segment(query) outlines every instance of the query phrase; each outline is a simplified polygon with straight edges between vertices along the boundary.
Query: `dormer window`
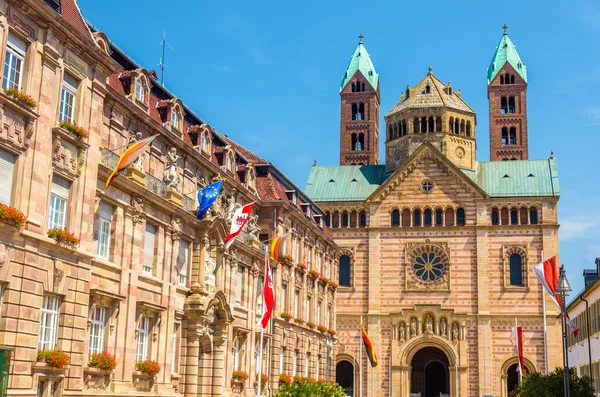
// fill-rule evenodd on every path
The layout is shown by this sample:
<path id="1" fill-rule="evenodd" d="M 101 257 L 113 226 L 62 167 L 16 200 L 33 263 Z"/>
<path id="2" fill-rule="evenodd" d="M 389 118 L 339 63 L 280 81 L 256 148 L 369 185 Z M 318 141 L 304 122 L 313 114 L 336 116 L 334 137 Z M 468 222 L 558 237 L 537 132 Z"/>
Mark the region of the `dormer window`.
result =
<path id="1" fill-rule="evenodd" d="M 136 100 L 145 103 L 146 95 L 146 90 L 143 78 L 139 77 L 136 81 L 135 86 L 135 96 Z"/>
<path id="2" fill-rule="evenodd" d="M 292 195 L 292 204 L 296 206 L 297 204 L 297 197 L 295 192 L 293 192 Z"/>
<path id="3" fill-rule="evenodd" d="M 286 190 L 286 194 L 289 201 L 290 200 L 292 205 L 297 206 L 297 200 L 296 191 L 294 190 Z"/>
<path id="4" fill-rule="evenodd" d="M 310 206 L 307 207 L 306 216 L 310 218 L 311 214 L 311 210 Z"/>
<path id="5" fill-rule="evenodd" d="M 177 130 L 181 129 L 180 128 L 180 118 L 175 108 L 172 110 L 171 117 L 171 127 Z"/>
<path id="6" fill-rule="evenodd" d="M 254 190 L 255 190 L 255 171 L 252 164 L 251 164 L 247 166 L 246 170 L 246 184 L 249 189 Z"/>
<path id="7" fill-rule="evenodd" d="M 204 133 L 202 133 L 201 140 L 201 149 L 202 151 L 206 151 L 207 147 L 207 141 L 206 134 Z"/>

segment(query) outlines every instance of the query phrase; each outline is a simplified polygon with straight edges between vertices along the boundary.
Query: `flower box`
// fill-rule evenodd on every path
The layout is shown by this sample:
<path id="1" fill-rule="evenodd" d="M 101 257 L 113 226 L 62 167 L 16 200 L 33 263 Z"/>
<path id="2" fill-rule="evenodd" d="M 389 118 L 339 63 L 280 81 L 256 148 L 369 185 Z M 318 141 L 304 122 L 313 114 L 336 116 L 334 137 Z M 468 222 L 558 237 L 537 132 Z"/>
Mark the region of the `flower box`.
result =
<path id="1" fill-rule="evenodd" d="M 109 353 L 105 352 L 95 353 L 90 355 L 88 362 L 88 367 L 93 368 L 97 368 L 103 370 L 111 371 L 115 369 L 117 364 L 115 356 Z"/>
<path id="2" fill-rule="evenodd" d="M 279 383 L 286 384 L 290 384 L 292 383 L 292 379 L 291 378 L 288 374 L 284 373 L 281 373 L 279 377 Z"/>
<path id="3" fill-rule="evenodd" d="M 13 226 L 20 228 L 26 225 L 27 219 L 25 215 L 19 210 L 0 203 L 0 221 Z"/>
<path id="4" fill-rule="evenodd" d="M 84 385 L 85 389 L 90 390 L 106 390 L 109 385 L 111 380 L 112 370 L 105 370 L 98 368 L 92 367 L 83 368 L 84 376 Z"/>
<path id="5" fill-rule="evenodd" d="M 285 255 L 283 256 L 283 260 L 282 262 L 292 263 L 293 261 L 292 257 L 289 255 Z"/>
<path id="6" fill-rule="evenodd" d="M 51 350 L 42 350 L 38 351 L 37 356 L 37 362 L 45 362 L 49 367 L 60 369 L 68 366 L 70 362 L 70 357 L 63 351 L 59 349 L 55 349 Z"/>
<path id="7" fill-rule="evenodd" d="M 78 139 L 83 140 L 88 138 L 89 136 L 89 132 L 85 129 L 83 127 L 79 126 L 76 124 L 66 120 L 59 122 L 59 127 L 60 127 L 74 134 Z"/>
<path id="8" fill-rule="evenodd" d="M 246 380 L 250 377 L 249 376 L 246 372 L 237 370 L 238 371 L 233 371 L 232 375 L 232 379 L 239 379 Z"/>
<path id="9" fill-rule="evenodd" d="M 320 276 L 319 272 L 317 272 L 317 271 L 313 269 L 309 271 L 308 274 L 312 277 L 316 279 L 318 279 Z"/>
<path id="10" fill-rule="evenodd" d="M 327 285 L 329 283 L 329 279 L 323 276 L 320 276 L 319 279 L 323 284 Z"/>
<path id="11" fill-rule="evenodd" d="M 47 231 L 48 237 L 53 238 L 58 243 L 65 243 L 75 247 L 80 243 L 80 239 L 74 236 L 74 234 L 69 232 L 65 229 L 54 228 Z"/>
<path id="12" fill-rule="evenodd" d="M 151 360 L 144 360 L 146 361 L 141 361 L 136 363 L 135 366 L 135 370 L 140 372 L 143 374 L 154 377 L 155 376 L 161 371 L 161 367 L 157 361 Z"/>
<path id="13" fill-rule="evenodd" d="M 148 374 L 139 370 L 135 370 L 132 375 L 133 385 L 136 390 L 142 392 L 151 392 L 155 387 L 155 375 Z M 146 360 L 149 361 L 151 360 Z M 136 366 L 137 368 L 137 363 Z"/>
<path id="14" fill-rule="evenodd" d="M 327 331 L 327 327 L 326 327 L 323 325 L 319 325 L 317 328 L 321 333 L 325 333 Z"/>
<path id="15" fill-rule="evenodd" d="M 301 318 L 297 317 L 298 318 L 294 318 L 294 321 L 299 324 L 304 324 L 305 322 L 306 321 Z"/>
<path id="16" fill-rule="evenodd" d="M 332 329 L 328 329 L 326 332 L 326 333 L 332 335 L 330 336 L 335 336 L 337 334 L 336 331 Z"/>
<path id="17" fill-rule="evenodd" d="M 38 104 L 32 97 L 28 95 L 23 92 L 13 88 L 8 88 L 10 89 L 5 89 L 4 94 L 12 98 L 21 104 L 27 106 L 32 110 L 36 108 Z"/>
<path id="18" fill-rule="evenodd" d="M 310 321 L 306 323 L 307 326 L 311 329 L 312 329 L 316 328 L 316 324 L 314 322 L 310 322 Z"/>
<path id="19" fill-rule="evenodd" d="M 289 313 L 285 312 L 282 312 L 280 315 L 280 317 L 286 320 L 290 320 L 293 316 Z"/>
<path id="20" fill-rule="evenodd" d="M 328 285 L 335 290 L 339 287 L 339 285 L 333 281 L 329 280 Z"/>
<path id="21" fill-rule="evenodd" d="M 296 266 L 296 267 L 301 269 L 305 271 L 307 270 L 307 268 L 305 264 L 301 263 L 297 263 Z"/>

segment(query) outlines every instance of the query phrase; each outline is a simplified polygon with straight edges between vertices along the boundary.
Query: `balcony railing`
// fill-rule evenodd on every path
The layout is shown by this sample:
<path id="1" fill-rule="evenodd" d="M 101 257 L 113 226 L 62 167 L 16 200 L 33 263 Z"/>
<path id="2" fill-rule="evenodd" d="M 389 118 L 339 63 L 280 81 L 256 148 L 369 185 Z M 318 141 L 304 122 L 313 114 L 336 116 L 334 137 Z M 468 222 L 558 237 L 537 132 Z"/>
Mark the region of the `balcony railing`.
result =
<path id="1" fill-rule="evenodd" d="M 152 192 L 157 195 L 163 198 L 166 198 L 166 193 L 167 187 L 165 183 L 161 180 L 155 177 L 148 173 L 146 173 L 145 180 L 145 187 Z"/>
<path id="2" fill-rule="evenodd" d="M 245 245 L 250 245 L 253 239 L 248 232 L 244 231 L 242 231 L 238 236 L 238 240 L 244 244 Z M 268 249 L 267 245 L 261 242 L 259 242 L 259 248 L 261 253 L 264 254 L 266 253 Z"/>
<path id="3" fill-rule="evenodd" d="M 183 209 L 186 211 L 191 212 L 195 212 L 197 205 L 197 201 L 194 199 L 187 196 L 183 196 Z"/>
<path id="4" fill-rule="evenodd" d="M 120 156 L 113 152 L 105 148 L 104 147 L 101 151 L 101 164 L 105 166 L 110 169 L 114 169 L 116 166 L 119 160 Z"/>

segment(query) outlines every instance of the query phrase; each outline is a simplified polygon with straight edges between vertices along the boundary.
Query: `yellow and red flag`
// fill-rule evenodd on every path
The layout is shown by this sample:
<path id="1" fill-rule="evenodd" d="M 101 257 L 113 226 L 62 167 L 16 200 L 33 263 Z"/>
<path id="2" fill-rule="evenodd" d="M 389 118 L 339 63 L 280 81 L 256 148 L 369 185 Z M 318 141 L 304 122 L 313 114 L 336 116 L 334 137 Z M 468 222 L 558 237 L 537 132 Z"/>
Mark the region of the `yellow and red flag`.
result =
<path id="1" fill-rule="evenodd" d="M 273 239 L 270 246 L 270 252 L 271 256 L 275 261 L 280 262 L 282 261 L 285 254 L 284 251 L 284 239 L 287 237 L 285 236 L 281 237 L 278 237 Z"/>
<path id="2" fill-rule="evenodd" d="M 361 323 L 362 331 L 362 338 L 366 349 L 367 355 L 371 364 L 372 367 L 377 367 L 378 363 L 377 357 L 372 342 L 367 333 L 364 327 L 364 324 Z"/>
<path id="3" fill-rule="evenodd" d="M 128 147 L 120 156 L 119 160 L 113 171 L 109 177 L 106 182 L 106 187 L 107 189 L 118 175 L 118 173 L 124 170 L 136 161 L 138 158 L 158 135 L 158 134 L 152 136 L 137 142 Z"/>

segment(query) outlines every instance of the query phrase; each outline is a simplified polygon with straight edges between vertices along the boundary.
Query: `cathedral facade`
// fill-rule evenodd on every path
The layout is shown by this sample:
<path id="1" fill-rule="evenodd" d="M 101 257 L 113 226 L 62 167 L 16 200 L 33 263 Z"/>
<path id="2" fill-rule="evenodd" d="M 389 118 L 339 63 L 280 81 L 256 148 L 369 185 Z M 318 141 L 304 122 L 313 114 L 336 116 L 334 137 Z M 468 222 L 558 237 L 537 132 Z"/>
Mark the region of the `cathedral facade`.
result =
<path id="1" fill-rule="evenodd" d="M 401 98 L 385 115 L 385 164 L 378 164 L 380 79 L 361 38 L 341 83 L 340 166 L 312 166 L 305 192 L 324 210 L 331 234 L 344 253 L 340 260 L 337 306 L 338 347 L 336 361 L 337 379 L 350 396 L 508 396 L 517 382 L 516 368 L 517 356 L 510 329 L 517 323 L 523 327 L 525 369 L 542 372 L 561 365 L 561 342 L 554 337 L 544 342 L 542 287 L 528 269 L 545 258 L 558 254 L 557 202 L 560 194 L 555 157 L 529 161 L 527 119 L 527 71 L 505 29 L 487 72 L 491 162 L 476 161 L 476 112 L 465 101 L 461 92 L 438 78 L 430 67 L 424 78 L 413 87 L 407 87 Z M 370 367 L 360 338 L 361 320 L 373 342 L 380 365 Z M 547 335 L 559 335 L 558 312 L 550 302 L 547 306 Z"/>

